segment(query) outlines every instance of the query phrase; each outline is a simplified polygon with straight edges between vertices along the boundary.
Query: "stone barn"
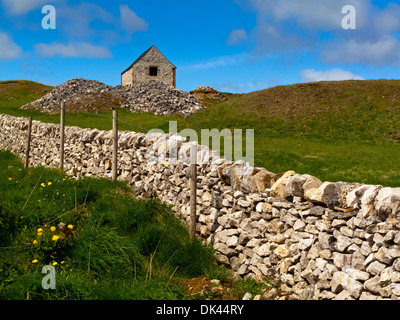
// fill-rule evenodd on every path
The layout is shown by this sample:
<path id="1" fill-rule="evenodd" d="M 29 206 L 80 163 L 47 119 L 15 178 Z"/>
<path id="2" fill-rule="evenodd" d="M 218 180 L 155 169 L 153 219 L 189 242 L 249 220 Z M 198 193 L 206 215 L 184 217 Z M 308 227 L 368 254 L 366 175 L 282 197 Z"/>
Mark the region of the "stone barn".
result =
<path id="1" fill-rule="evenodd" d="M 154 45 L 147 50 L 127 69 L 121 74 L 121 81 L 123 86 L 131 86 L 137 84 L 144 83 L 153 80 L 159 81 L 172 86 L 176 88 L 176 68 Z"/>

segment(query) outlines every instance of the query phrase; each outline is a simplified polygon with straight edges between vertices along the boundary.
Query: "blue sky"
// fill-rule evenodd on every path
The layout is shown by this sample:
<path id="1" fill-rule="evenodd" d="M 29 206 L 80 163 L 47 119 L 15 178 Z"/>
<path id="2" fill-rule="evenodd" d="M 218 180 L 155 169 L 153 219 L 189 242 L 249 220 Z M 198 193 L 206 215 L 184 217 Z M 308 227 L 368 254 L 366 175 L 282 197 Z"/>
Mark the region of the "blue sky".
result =
<path id="1" fill-rule="evenodd" d="M 200 85 L 211 85 L 220 90 L 234 92 L 248 92 L 279 85 L 325 80 L 368 79 L 398 79 L 400 68 L 400 5 L 392 1 L 356 0 L 141 0 L 134 1 L 25 0 L 0 0 L 0 80 L 25 79 L 52 85 L 57 85 L 73 78 L 95 79 L 110 85 L 120 84 L 120 74 L 144 51 L 154 44 L 177 68 L 177 88 L 189 91 Z M 46 30 L 42 28 L 42 8 L 46 5 L 52 5 L 56 10 L 56 30 Z M 347 5 L 355 7 L 356 29 L 344 29 L 342 8 Z"/>

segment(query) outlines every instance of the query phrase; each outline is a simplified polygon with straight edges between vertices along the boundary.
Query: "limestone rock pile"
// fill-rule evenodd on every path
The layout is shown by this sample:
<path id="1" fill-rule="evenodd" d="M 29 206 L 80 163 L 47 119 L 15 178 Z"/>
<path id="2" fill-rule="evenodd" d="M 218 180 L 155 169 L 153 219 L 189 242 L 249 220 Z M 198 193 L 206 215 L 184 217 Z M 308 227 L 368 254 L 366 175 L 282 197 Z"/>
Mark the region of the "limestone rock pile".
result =
<path id="1" fill-rule="evenodd" d="M 186 115 L 190 115 L 200 110 L 206 108 L 191 94 L 158 81 L 149 81 L 151 82 L 136 85 L 128 88 L 126 88 L 119 86 L 115 88 L 119 96 L 127 100 L 121 106 L 129 109 L 135 112 L 140 111 L 151 112 L 159 115 L 178 114 L 185 116 Z"/>
<path id="2" fill-rule="evenodd" d="M 222 99 L 224 98 L 222 94 L 214 88 L 211 86 L 199 86 L 190 92 L 190 93 L 194 95 L 197 99 L 202 99 L 206 97 L 208 98 L 215 99 Z"/>
<path id="3" fill-rule="evenodd" d="M 87 110 L 94 101 L 107 100 L 110 96 L 109 94 L 113 91 L 113 87 L 95 80 L 77 79 L 72 79 L 56 87 L 49 93 L 35 101 L 22 106 L 22 109 L 29 109 L 33 108 L 42 112 L 57 113 L 59 112 L 62 100 L 66 102 L 66 107 L 68 111 L 80 111 L 75 107 L 78 105 Z M 87 101 L 88 99 L 92 101 Z"/>
<path id="4" fill-rule="evenodd" d="M 72 79 L 54 88 L 50 93 L 35 101 L 24 105 L 21 109 L 28 109 L 33 108 L 44 112 L 57 113 L 60 109 L 61 102 L 65 101 L 67 110 L 74 112 L 86 111 L 87 112 L 98 112 L 110 110 L 110 108 L 118 107 L 127 108 L 135 112 L 141 111 L 154 113 L 159 115 L 178 114 L 183 116 L 192 114 L 200 110 L 205 108 L 193 95 L 160 82 L 154 81 L 137 85 L 132 87 L 110 86 L 95 80 L 79 79 Z"/>
<path id="5" fill-rule="evenodd" d="M 211 86 L 201 86 L 201 85 L 197 87 L 191 92 L 202 92 L 206 93 L 215 92 L 219 92 Z"/>

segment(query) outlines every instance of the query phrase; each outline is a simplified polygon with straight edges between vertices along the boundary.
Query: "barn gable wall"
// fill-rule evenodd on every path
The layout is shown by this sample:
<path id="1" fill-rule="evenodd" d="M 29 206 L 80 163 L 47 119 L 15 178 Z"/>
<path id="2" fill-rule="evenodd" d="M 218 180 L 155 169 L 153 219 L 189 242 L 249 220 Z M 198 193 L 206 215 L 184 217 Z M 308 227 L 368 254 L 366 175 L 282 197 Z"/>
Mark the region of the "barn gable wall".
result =
<path id="1" fill-rule="evenodd" d="M 131 85 L 143 83 L 154 80 L 162 82 L 175 87 L 175 66 L 166 59 L 157 48 L 154 46 L 150 49 L 132 65 L 130 69 L 126 70 L 122 75 L 122 86 Z M 150 75 L 150 67 L 157 67 L 157 76 Z"/>

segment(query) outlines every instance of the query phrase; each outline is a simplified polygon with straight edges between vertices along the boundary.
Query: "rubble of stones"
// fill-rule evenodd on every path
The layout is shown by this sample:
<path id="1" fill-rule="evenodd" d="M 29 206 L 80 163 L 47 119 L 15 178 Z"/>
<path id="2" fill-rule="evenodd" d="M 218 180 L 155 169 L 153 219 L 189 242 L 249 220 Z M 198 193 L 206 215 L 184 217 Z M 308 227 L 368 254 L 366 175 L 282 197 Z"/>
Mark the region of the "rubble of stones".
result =
<path id="1" fill-rule="evenodd" d="M 265 294 L 265 299 L 363 300 L 400 299 L 400 188 L 390 188 L 374 185 L 340 182 L 323 182 L 312 176 L 291 171 L 275 174 L 263 168 L 256 168 L 243 161 L 232 162 L 201 147 L 197 158 L 207 160 L 198 166 L 197 215 L 197 234 L 214 248 L 219 261 L 232 269 L 237 277 L 269 278 L 279 287 L 279 295 Z M 176 135 L 147 134 L 124 131 L 119 134 L 119 179 L 127 181 L 138 197 L 155 197 L 173 206 L 178 216 L 185 222 L 190 218 L 189 165 L 184 161 L 173 162 L 168 157 L 157 163 L 150 162 L 147 157 L 148 149 L 162 141 L 168 145 L 176 143 L 179 154 L 190 148 L 191 143 Z M 65 168 L 68 174 L 77 178 L 85 176 L 111 177 L 112 135 L 110 131 L 105 131 L 67 127 L 65 132 L 66 142 Z M 31 165 L 44 165 L 54 167 L 59 165 L 57 153 L 60 126 L 33 121 L 33 130 Z M 25 153 L 25 141 L 17 140 L 27 132 L 28 119 L 0 115 L 0 149 L 7 149 L 23 157 Z"/>
<path id="2" fill-rule="evenodd" d="M 192 94 L 199 99 L 206 97 L 208 97 L 214 99 L 223 99 L 224 97 L 221 93 L 211 86 L 199 86 L 190 92 Z"/>
<path id="3" fill-rule="evenodd" d="M 59 112 L 61 103 L 64 100 L 68 111 L 68 104 L 79 104 L 82 100 L 86 109 L 92 104 L 94 105 L 98 102 L 107 106 L 107 99 L 110 99 L 110 95 L 120 101 L 120 107 L 129 109 L 134 112 L 140 111 L 153 113 L 159 115 L 179 114 L 183 116 L 190 115 L 205 108 L 194 96 L 187 92 L 178 89 L 158 81 L 151 81 L 147 83 L 138 84 L 131 87 L 115 86 L 117 87 L 110 86 L 95 80 L 79 79 L 72 79 L 54 88 L 50 93 L 35 101 L 25 105 L 21 108 L 26 109 L 33 108 L 45 112 L 55 113 Z M 93 102 L 87 102 L 85 98 L 88 94 L 91 98 Z"/>
<path id="4" fill-rule="evenodd" d="M 150 112 L 161 115 L 179 114 L 183 116 L 187 116 L 205 108 L 194 96 L 187 92 L 178 89 L 158 81 L 153 81 L 128 88 L 126 88 L 119 86 L 118 89 L 121 97 L 126 99 L 128 101 L 122 104 L 122 108 L 127 108 L 133 111 L 141 111 Z"/>
<path id="5" fill-rule="evenodd" d="M 207 93 L 219 93 L 216 89 L 211 86 L 201 86 L 201 85 L 195 88 L 195 89 L 190 92 L 193 93 L 200 92 Z"/>

